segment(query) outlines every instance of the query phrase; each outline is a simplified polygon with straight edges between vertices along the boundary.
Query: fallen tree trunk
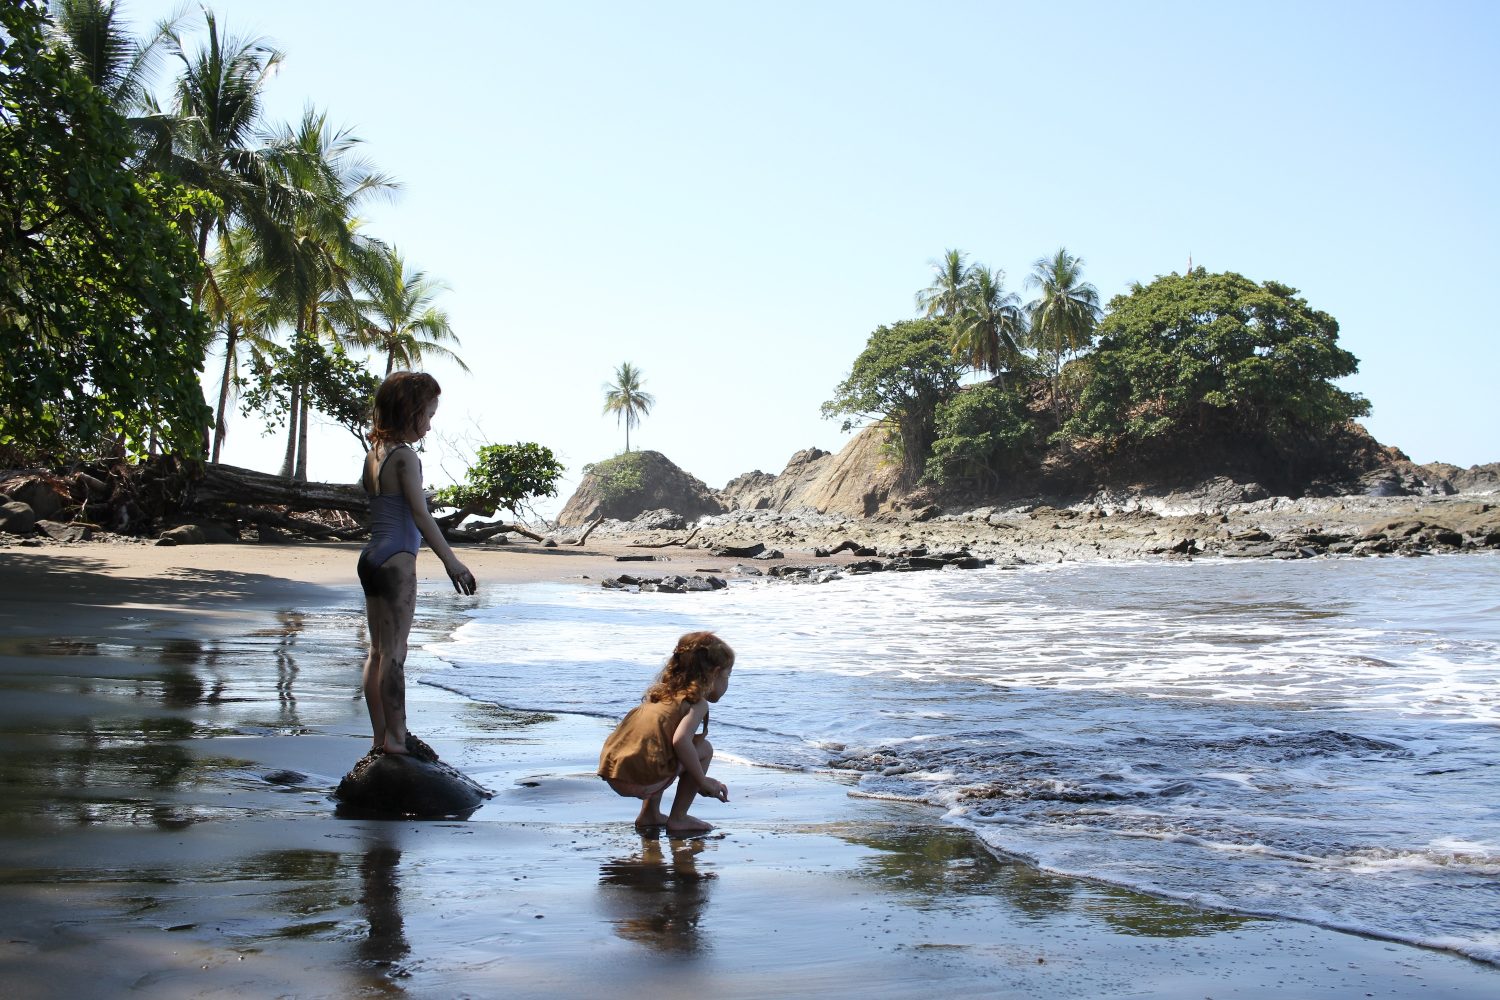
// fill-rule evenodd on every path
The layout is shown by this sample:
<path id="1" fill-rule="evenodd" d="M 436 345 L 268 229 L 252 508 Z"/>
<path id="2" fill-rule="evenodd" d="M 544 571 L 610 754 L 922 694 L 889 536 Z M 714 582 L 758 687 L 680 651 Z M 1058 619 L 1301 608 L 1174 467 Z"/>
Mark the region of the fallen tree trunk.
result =
<path id="1" fill-rule="evenodd" d="M 698 534 L 699 527 L 695 526 L 690 534 L 684 538 L 680 539 L 674 539 L 663 542 L 655 543 L 633 543 L 628 547 L 643 548 L 661 548 L 686 545 L 689 542 Z"/>
<path id="2" fill-rule="evenodd" d="M 475 528 L 446 530 L 445 535 L 451 541 L 481 542 L 501 533 L 516 533 L 538 542 L 544 541 L 544 537 L 518 524 L 497 523 Z"/>
<path id="3" fill-rule="evenodd" d="M 582 547 L 586 542 L 589 536 L 605 519 L 604 515 L 600 514 L 592 524 L 585 530 L 583 534 L 578 540 L 576 544 Z"/>
<path id="4" fill-rule="evenodd" d="M 370 509 L 369 499 L 363 488 L 357 485 L 310 482 L 297 482 L 281 477 L 232 466 L 210 465 L 204 467 L 203 474 L 192 482 L 189 488 L 189 502 L 201 504 L 274 505 L 297 511 L 340 510 L 348 512 L 363 520 L 368 520 Z"/>
<path id="5" fill-rule="evenodd" d="M 336 529 L 305 518 L 300 518 L 257 507 L 236 507 L 232 512 L 234 517 L 253 524 L 275 527 L 321 539 L 353 540 L 368 535 L 370 526 L 363 524 L 348 528 Z"/>

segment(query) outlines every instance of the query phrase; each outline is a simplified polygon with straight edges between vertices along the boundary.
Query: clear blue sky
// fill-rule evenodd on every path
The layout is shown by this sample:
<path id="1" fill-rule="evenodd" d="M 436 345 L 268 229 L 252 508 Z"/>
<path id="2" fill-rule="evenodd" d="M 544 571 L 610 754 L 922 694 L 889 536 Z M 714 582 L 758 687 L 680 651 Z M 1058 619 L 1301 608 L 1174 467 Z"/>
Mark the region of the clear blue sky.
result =
<path id="1" fill-rule="evenodd" d="M 1347 385 L 1373 402 L 1370 431 L 1418 461 L 1497 461 L 1497 317 L 1487 292 L 1499 271 L 1500 4 L 1270 3 L 455 3 L 218 0 L 221 30 L 270 38 L 287 57 L 267 96 L 269 117 L 291 121 L 311 102 L 365 139 L 368 155 L 405 185 L 396 203 L 369 211 L 369 229 L 452 289 L 443 297 L 474 375 L 434 365 L 445 390 L 436 435 L 545 443 L 569 466 L 564 499 L 585 465 L 620 451 L 624 431 L 601 411 L 604 385 L 622 360 L 640 367 L 657 402 L 631 444 L 660 451 L 715 488 L 751 468 L 777 473 L 798 448 L 840 449 L 848 437 L 818 415 L 874 327 L 910 316 L 933 259 L 952 246 L 1004 271 L 1018 292 L 1034 259 L 1067 246 L 1106 300 L 1137 282 L 1194 265 L 1288 283 L 1341 322 L 1341 341 L 1362 363 Z M 357 474 L 358 448 L 341 429 L 315 436 L 311 475 L 345 481 Z M 274 470 L 281 446 L 242 423 L 232 427 L 225 460 Z M 426 462 L 435 484 L 461 474 L 464 464 L 439 442 Z M 174 8 L 159 0 L 119 0 L 138 27 Z"/>

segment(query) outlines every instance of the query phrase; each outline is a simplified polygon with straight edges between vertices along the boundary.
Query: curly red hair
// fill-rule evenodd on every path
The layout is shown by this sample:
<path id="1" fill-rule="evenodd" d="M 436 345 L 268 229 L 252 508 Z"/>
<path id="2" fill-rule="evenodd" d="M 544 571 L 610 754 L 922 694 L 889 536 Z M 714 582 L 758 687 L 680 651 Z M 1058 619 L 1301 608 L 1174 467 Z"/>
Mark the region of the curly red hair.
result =
<path id="1" fill-rule="evenodd" d="M 730 646 L 712 632 L 698 631 L 683 635 L 656 680 L 646 692 L 645 700 L 651 702 L 684 700 L 697 703 L 703 699 L 705 690 L 719 672 L 733 666 L 735 655 Z"/>

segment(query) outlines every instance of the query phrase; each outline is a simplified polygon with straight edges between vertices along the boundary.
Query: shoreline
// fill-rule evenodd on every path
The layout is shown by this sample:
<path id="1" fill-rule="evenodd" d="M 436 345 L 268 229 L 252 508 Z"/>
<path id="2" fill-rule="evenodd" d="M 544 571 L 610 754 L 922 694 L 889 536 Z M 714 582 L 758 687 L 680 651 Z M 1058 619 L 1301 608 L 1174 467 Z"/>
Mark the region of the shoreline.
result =
<path id="1" fill-rule="evenodd" d="M 65 996 L 149 987 L 158 995 L 585 994 L 906 996 L 944 987 L 960 995 L 1230 997 L 1290 990 L 1333 996 L 1444 994 L 1480 998 L 1500 987 L 1500 970 L 1459 956 L 1285 921 L 1220 913 L 1045 873 L 989 854 L 972 836 L 919 806 L 853 797 L 837 778 L 752 767 L 724 757 L 715 767 L 735 791 L 730 806 L 705 801 L 698 813 L 721 828 L 704 838 L 643 838 L 629 827 L 634 808 L 593 778 L 594 757 L 609 723 L 583 716 L 517 714 L 420 682 L 436 661 L 422 646 L 443 639 L 475 599 L 453 596 L 436 560 L 424 551 L 409 691 L 416 728 L 451 763 L 497 793 L 466 822 L 338 820 L 328 793 L 369 736 L 357 688 L 362 626 L 352 543 L 168 547 L 93 543 L 35 550 L 0 549 L 4 770 L 11 793 L 0 817 L 7 859 L 0 882 L 8 978 L 30 996 Z M 513 584 L 547 581 L 588 585 L 619 570 L 610 545 L 582 554 L 508 546 L 460 551 L 492 601 Z"/>

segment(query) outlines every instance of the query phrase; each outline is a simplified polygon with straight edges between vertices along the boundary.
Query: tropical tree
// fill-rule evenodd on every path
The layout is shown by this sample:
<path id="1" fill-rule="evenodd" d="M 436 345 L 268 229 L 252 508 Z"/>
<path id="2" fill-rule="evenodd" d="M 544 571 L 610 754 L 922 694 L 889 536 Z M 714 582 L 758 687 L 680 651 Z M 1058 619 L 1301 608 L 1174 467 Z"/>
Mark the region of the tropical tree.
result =
<path id="1" fill-rule="evenodd" d="M 175 222 L 200 204 L 169 179 L 128 169 L 135 143 L 127 123 L 64 51 L 50 41 L 42 3 L 0 2 L 0 225 L 0 443 L 31 454 L 142 453 L 148 440 L 163 439 L 190 455 L 199 453 L 207 412 L 198 378 L 209 337 L 208 325 L 184 301 L 199 265 L 188 236 Z"/>
<path id="2" fill-rule="evenodd" d="M 353 259 L 355 282 L 360 293 L 342 302 L 333 315 L 334 320 L 356 344 L 385 356 L 385 375 L 397 370 L 418 369 L 429 355 L 449 359 L 466 373 L 470 369 L 444 342 L 459 344 L 446 311 L 434 305 L 434 299 L 448 287 L 420 271 L 407 272 L 404 259 L 395 247 L 373 242 Z"/>
<path id="3" fill-rule="evenodd" d="M 959 478 L 970 478 L 986 489 L 998 486 L 1005 472 L 1015 468 L 1026 457 L 1033 442 L 1034 425 L 1028 414 L 1024 399 L 1014 391 L 987 383 L 966 387 L 938 406 L 935 419 L 935 437 L 924 471 L 925 479 L 942 485 Z"/>
<path id="4" fill-rule="evenodd" d="M 139 39 L 132 37 L 119 15 L 118 5 L 111 0 L 50 0 L 48 6 L 50 21 L 48 33 L 68 51 L 74 64 L 103 95 L 113 109 L 125 117 L 134 128 L 143 129 L 157 116 L 144 114 L 151 106 L 150 89 L 157 61 L 170 45 L 182 15 L 174 15 L 155 24 L 147 35 Z"/>
<path id="5" fill-rule="evenodd" d="M 1003 387 L 1005 371 L 1014 368 L 1022 353 L 1020 345 L 1026 334 L 1026 321 L 1017 295 L 1004 289 L 1005 271 L 997 269 L 992 272 L 982 266 L 975 265 L 960 308 L 953 322 L 951 345 L 955 356 L 977 371 L 987 371 L 999 377 Z"/>
<path id="6" fill-rule="evenodd" d="M 626 431 L 626 452 L 630 452 L 630 429 L 639 423 L 640 417 L 648 415 L 655 402 L 654 396 L 642 390 L 643 381 L 640 370 L 625 361 L 615 371 L 615 384 L 605 384 L 605 401 L 603 413 L 617 413 L 617 423 L 623 419 Z"/>
<path id="7" fill-rule="evenodd" d="M 215 417 L 210 461 L 217 465 L 226 435 L 226 413 L 234 388 L 243 381 L 240 369 L 242 351 L 247 348 L 254 357 L 264 357 L 273 345 L 272 332 L 286 313 L 268 287 L 268 276 L 261 261 L 255 255 L 256 247 L 251 233 L 245 228 L 220 235 L 214 255 L 210 258 L 203 302 L 204 310 L 213 322 L 216 337 L 223 339 L 224 360 Z"/>
<path id="8" fill-rule="evenodd" d="M 929 262 L 933 272 L 933 281 L 929 286 L 916 293 L 916 305 L 926 318 L 954 317 L 961 311 L 977 269 L 969 264 L 966 253 L 955 249 L 948 249 L 940 259 Z"/>
<path id="9" fill-rule="evenodd" d="M 1082 280 L 1083 260 L 1061 248 L 1052 256 L 1037 259 L 1025 286 L 1037 289 L 1039 295 L 1025 306 L 1029 317 L 1031 342 L 1038 350 L 1050 358 L 1053 406 L 1059 406 L 1059 386 L 1063 364 L 1068 356 L 1088 346 L 1092 341 L 1095 328 L 1102 313 L 1096 287 Z"/>
<path id="10" fill-rule="evenodd" d="M 1308 441 L 1324 441 L 1332 429 L 1369 411 L 1366 400 L 1331 383 L 1357 371 L 1358 358 L 1337 344 L 1338 323 L 1331 315 L 1309 307 L 1293 288 L 1276 282 L 1255 283 L 1236 273 L 1210 274 L 1200 267 L 1186 275 L 1167 275 L 1110 301 L 1110 314 L 1101 325 L 1098 347 L 1090 357 L 1092 372 L 1069 430 L 1076 435 L 1181 451 L 1186 444 L 1232 440 L 1265 445 L 1271 454 L 1287 454 Z"/>
<path id="11" fill-rule="evenodd" d="M 352 259 L 361 251 L 355 209 L 365 198 L 394 190 L 396 183 L 377 171 L 360 153 L 361 140 L 349 130 L 331 127 L 325 113 L 309 108 L 296 126 L 285 126 L 273 134 L 265 156 L 275 182 L 282 190 L 302 192 L 288 224 L 282 227 L 272 243 L 261 246 L 262 266 L 267 271 L 269 288 L 291 307 L 292 345 L 295 371 L 308 369 L 302 356 L 314 350 L 320 337 L 338 338 L 328 313 L 344 308 L 333 305 L 337 299 L 351 297 Z M 281 475 L 301 481 L 306 478 L 308 414 L 312 402 L 299 383 L 292 386 L 288 440 Z"/>
<path id="12" fill-rule="evenodd" d="M 920 479 L 934 435 L 937 408 L 957 390 L 961 370 L 953 360 L 944 323 L 919 318 L 876 328 L 833 399 L 821 405 L 824 418 L 846 417 L 842 428 L 847 431 L 858 423 L 885 424 L 902 459 L 903 474 L 911 484 Z"/>
<path id="13" fill-rule="evenodd" d="M 174 93 L 172 148 L 165 155 L 168 168 L 191 187 L 213 193 L 218 209 L 199 213 L 195 221 L 199 257 L 206 260 L 211 233 L 229 229 L 237 220 L 248 226 L 259 241 L 273 246 L 283 237 L 285 221 L 306 192 L 286 186 L 287 176 L 271 172 L 261 141 L 262 91 L 284 57 L 264 39 L 220 34 L 215 14 L 203 9 L 206 41 L 190 52 L 180 33 L 172 33 L 170 47 L 182 65 Z"/>

